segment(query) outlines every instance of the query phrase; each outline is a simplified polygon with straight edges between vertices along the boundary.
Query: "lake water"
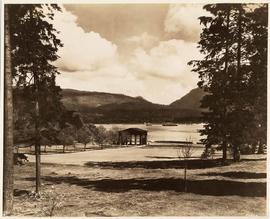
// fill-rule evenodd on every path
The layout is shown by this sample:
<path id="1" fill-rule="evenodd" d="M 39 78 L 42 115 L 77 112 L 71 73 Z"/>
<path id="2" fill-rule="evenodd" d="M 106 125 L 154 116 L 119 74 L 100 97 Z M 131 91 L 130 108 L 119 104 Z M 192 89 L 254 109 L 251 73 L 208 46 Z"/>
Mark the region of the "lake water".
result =
<path id="1" fill-rule="evenodd" d="M 162 124 L 153 124 L 150 126 L 146 126 L 146 124 L 99 124 L 96 126 L 103 126 L 107 129 L 116 128 L 121 129 L 119 130 L 130 128 L 140 128 L 148 131 L 148 141 L 192 141 L 193 143 L 197 143 L 202 137 L 198 131 L 203 128 L 203 124 L 202 123 L 200 124 L 179 124 L 176 126 L 162 126 Z"/>

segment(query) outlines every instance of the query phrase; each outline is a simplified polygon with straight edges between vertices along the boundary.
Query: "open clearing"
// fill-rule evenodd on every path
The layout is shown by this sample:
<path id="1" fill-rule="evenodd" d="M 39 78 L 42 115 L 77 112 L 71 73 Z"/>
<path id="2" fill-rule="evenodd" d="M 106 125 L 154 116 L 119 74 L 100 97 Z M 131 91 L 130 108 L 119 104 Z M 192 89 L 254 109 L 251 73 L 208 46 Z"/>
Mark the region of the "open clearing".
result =
<path id="1" fill-rule="evenodd" d="M 112 149 L 63 154 L 43 155 L 41 160 L 46 164 L 42 164 L 42 192 L 47 194 L 50 190 L 53 196 L 60 197 L 60 206 L 52 213 L 56 216 L 253 216 L 258 215 L 262 216 L 266 214 L 266 155 L 243 156 L 242 162 L 221 166 L 218 160 L 207 161 L 193 160 L 189 161 L 188 180 L 188 192 L 184 193 L 183 168 L 183 162 L 177 159 L 176 149 L 168 148 L 150 148 L 150 149 L 134 147 L 135 148 Z M 28 194 L 35 189 L 35 166 L 32 161 L 24 165 L 15 167 L 15 215 L 34 216 L 47 215 L 51 204 L 44 200 L 33 201 L 33 198 Z"/>
<path id="2" fill-rule="evenodd" d="M 71 153 L 49 154 L 42 156 L 42 162 L 46 163 L 65 164 L 83 165 L 90 161 L 100 162 L 105 161 L 109 162 L 110 161 L 114 162 L 127 161 L 149 161 L 160 160 L 158 161 L 166 160 L 170 160 L 177 159 L 178 154 L 181 149 L 176 147 L 149 147 L 138 146 L 134 147 L 127 147 L 117 148 L 98 150 L 93 150 L 82 152 Z M 194 157 L 199 158 L 204 148 L 200 147 L 201 148 L 194 148 L 194 153 L 191 155 Z M 29 155 L 30 162 L 34 162 L 36 158 L 32 155 Z M 220 153 L 218 153 L 216 157 L 220 157 Z"/>

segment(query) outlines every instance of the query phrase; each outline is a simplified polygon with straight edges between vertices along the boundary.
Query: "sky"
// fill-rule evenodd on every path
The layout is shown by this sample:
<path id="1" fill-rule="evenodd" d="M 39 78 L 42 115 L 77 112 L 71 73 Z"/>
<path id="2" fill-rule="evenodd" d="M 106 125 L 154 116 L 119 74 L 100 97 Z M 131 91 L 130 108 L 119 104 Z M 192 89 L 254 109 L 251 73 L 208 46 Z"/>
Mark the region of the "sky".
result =
<path id="1" fill-rule="evenodd" d="M 162 104 L 169 104 L 183 96 L 197 86 L 198 78 L 197 73 L 191 72 L 191 67 L 186 64 L 189 60 L 201 58 L 197 46 L 201 29 L 198 17 L 207 14 L 199 4 L 178 4 L 174 5 L 164 4 L 75 4 L 70 5 L 62 5 L 62 13 L 56 13 L 53 24 L 59 32 L 58 36 L 64 45 L 58 52 L 60 57 L 55 64 L 61 74 L 57 76 L 57 84 L 64 88 L 70 88 L 79 90 L 118 93 L 135 97 L 140 96 L 152 102 Z"/>

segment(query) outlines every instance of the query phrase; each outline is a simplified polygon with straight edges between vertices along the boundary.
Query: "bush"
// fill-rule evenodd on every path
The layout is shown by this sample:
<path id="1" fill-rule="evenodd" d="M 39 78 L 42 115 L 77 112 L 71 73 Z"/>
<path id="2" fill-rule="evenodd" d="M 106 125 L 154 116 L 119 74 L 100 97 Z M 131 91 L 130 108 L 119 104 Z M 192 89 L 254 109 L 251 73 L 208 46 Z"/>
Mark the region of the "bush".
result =
<path id="1" fill-rule="evenodd" d="M 212 160 L 215 153 L 216 149 L 212 147 L 210 148 L 205 148 L 202 154 L 201 155 L 201 159 L 207 159 L 212 158 Z"/>
<path id="2" fill-rule="evenodd" d="M 260 154 L 265 154 L 266 152 L 267 147 L 266 146 L 265 144 L 261 144 L 258 146 L 258 150 L 257 153 Z"/>
<path id="3" fill-rule="evenodd" d="M 208 159 L 210 156 L 210 152 L 208 148 L 205 148 L 202 154 L 201 155 L 201 159 Z"/>
<path id="4" fill-rule="evenodd" d="M 117 144 L 118 142 L 118 135 L 119 129 L 115 127 L 113 127 L 113 128 L 107 131 L 106 132 L 106 143 L 111 144 L 109 145 Z"/>
<path id="5" fill-rule="evenodd" d="M 251 146 L 253 145 L 244 144 L 246 145 L 241 145 L 240 148 L 240 153 L 244 155 L 253 154 L 255 153 L 256 147 L 257 146 Z"/>
<path id="6" fill-rule="evenodd" d="M 49 190 L 40 192 L 41 193 L 36 193 L 33 191 L 29 194 L 29 198 L 34 202 L 36 202 L 36 205 L 38 208 L 42 213 L 41 217 L 42 216 L 51 217 L 55 215 L 57 210 L 59 210 L 63 205 L 63 201 L 65 197 L 63 194 L 59 193 L 55 190 L 54 186 L 51 186 L 51 188 Z"/>
<path id="7" fill-rule="evenodd" d="M 54 189 L 54 187 L 52 187 L 52 189 L 48 191 L 43 193 L 41 196 L 41 209 L 44 215 L 44 216 L 49 217 L 47 216 L 51 217 L 55 215 L 55 211 L 62 207 L 62 201 L 64 197 L 62 194 L 58 194 Z"/>

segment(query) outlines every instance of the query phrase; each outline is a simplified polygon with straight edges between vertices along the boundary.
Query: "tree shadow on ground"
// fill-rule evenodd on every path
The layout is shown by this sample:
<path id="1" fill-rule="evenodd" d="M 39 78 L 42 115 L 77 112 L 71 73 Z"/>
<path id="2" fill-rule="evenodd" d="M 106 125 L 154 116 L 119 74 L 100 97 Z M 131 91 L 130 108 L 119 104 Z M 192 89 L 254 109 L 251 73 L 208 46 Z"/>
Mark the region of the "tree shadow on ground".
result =
<path id="1" fill-rule="evenodd" d="M 86 188 L 104 192 L 126 192 L 132 190 L 157 191 L 166 191 L 170 190 L 178 192 L 184 192 L 184 180 L 180 178 L 155 178 L 147 179 L 143 178 L 121 179 L 109 179 L 91 180 L 83 178 L 84 179 L 73 176 L 45 176 L 42 180 L 52 182 L 56 184 L 67 183 L 67 184 L 80 186 Z M 266 197 L 266 183 L 258 182 L 247 182 L 249 183 L 235 181 L 217 180 L 187 180 L 188 192 L 191 193 L 203 195 L 222 196 L 227 196 L 236 195 L 250 197 Z M 34 180 L 35 178 L 27 177 L 26 180 Z"/>
<path id="2" fill-rule="evenodd" d="M 177 160 L 178 159 L 179 161 L 179 157 L 175 156 L 170 156 L 172 157 L 168 156 L 145 156 L 146 158 L 161 159 L 172 159 Z M 200 157 L 196 156 L 191 156 L 190 158 L 200 159 Z"/>
<path id="3" fill-rule="evenodd" d="M 186 160 L 173 159 L 175 160 L 165 160 L 143 161 L 136 161 L 114 162 L 97 162 L 91 161 L 84 164 L 86 166 L 91 167 L 95 167 L 105 169 L 125 169 L 130 168 L 130 169 L 134 168 L 155 169 L 183 169 L 185 166 L 185 162 L 187 162 L 188 169 L 201 169 L 217 167 L 230 165 L 230 164 L 234 163 L 233 160 L 228 160 L 224 163 L 221 158 L 217 159 L 210 159 L 206 160 L 200 159 L 193 159 L 185 161 Z M 267 160 L 264 158 L 262 159 L 244 159 L 239 162 L 247 162 L 258 161 Z M 161 159 L 171 159 L 174 157 L 158 157 Z M 156 157 L 151 157 L 154 158 L 158 158 Z"/>
<path id="4" fill-rule="evenodd" d="M 243 162 L 246 161 L 244 162 L 249 161 L 265 161 L 268 159 L 266 158 L 245 158 L 241 159 L 241 162 Z"/>
<path id="5" fill-rule="evenodd" d="M 244 172 L 238 171 L 240 172 L 214 172 L 198 174 L 198 175 L 205 176 L 220 176 L 233 178 L 248 179 L 255 179 L 266 178 L 266 173 L 262 173 L 248 172 Z"/>
<path id="6" fill-rule="evenodd" d="M 91 167 L 95 167 L 107 169 L 121 169 L 134 168 L 155 169 L 181 169 L 185 167 L 185 162 L 187 162 L 188 168 L 189 169 L 199 169 L 215 167 L 222 166 L 224 165 L 221 159 L 207 160 L 195 159 L 193 160 L 186 160 L 188 161 L 180 160 L 171 160 L 149 161 L 138 161 L 116 162 L 89 162 L 85 163 L 86 166 Z M 225 165 L 229 165 L 228 161 Z"/>

